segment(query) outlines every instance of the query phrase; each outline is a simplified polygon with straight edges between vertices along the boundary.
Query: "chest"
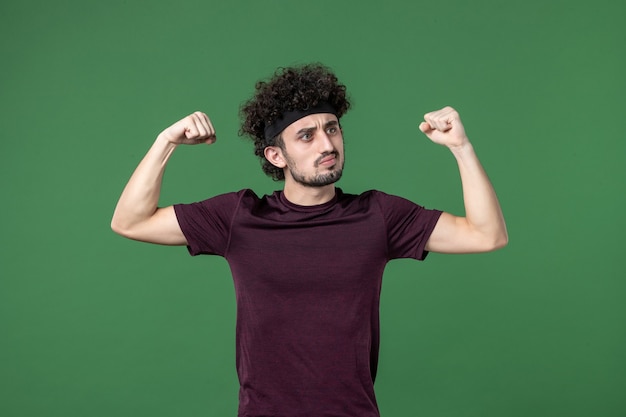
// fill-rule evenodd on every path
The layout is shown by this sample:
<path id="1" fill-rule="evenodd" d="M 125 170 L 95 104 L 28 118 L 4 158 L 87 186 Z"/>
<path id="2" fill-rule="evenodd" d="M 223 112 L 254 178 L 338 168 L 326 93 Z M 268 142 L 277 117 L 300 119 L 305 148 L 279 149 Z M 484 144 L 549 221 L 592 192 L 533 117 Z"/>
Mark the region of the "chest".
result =
<path id="1" fill-rule="evenodd" d="M 300 221 L 282 222 L 273 220 L 253 219 L 242 222 L 232 229 L 227 257 L 236 280 L 243 284 L 253 279 L 256 284 L 277 288 L 302 290 L 303 288 L 316 291 L 355 291 L 368 287 L 377 287 L 387 260 L 387 233 L 383 222 L 366 215 L 356 215 L 340 219 L 318 219 L 310 221 Z"/>

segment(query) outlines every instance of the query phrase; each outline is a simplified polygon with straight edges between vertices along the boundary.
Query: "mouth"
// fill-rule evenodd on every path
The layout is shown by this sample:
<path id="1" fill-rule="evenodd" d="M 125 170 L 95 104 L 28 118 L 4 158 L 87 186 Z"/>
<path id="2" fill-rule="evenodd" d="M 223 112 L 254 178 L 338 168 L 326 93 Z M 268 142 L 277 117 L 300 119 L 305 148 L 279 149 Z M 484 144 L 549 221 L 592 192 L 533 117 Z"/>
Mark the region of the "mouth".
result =
<path id="1" fill-rule="evenodd" d="M 332 166 L 336 164 L 338 154 L 334 153 L 333 154 L 326 156 L 319 160 L 318 160 L 316 165 L 321 166 L 325 166 L 327 167 Z"/>

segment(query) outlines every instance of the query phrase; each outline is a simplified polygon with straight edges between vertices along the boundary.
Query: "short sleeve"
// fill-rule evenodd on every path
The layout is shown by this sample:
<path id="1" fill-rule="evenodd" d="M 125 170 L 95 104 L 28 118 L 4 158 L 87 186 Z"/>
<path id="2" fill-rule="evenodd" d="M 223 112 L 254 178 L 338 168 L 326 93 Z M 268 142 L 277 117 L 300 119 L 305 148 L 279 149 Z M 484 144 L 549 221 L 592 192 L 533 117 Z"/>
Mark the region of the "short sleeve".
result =
<path id="1" fill-rule="evenodd" d="M 242 192 L 219 195 L 203 201 L 189 204 L 175 204 L 174 208 L 180 227 L 187 240 L 189 253 L 193 256 L 203 254 L 224 256 L 228 246 L 232 221 L 242 196 Z"/>
<path id="2" fill-rule="evenodd" d="M 375 197 L 381 208 L 387 229 L 388 251 L 388 259 L 411 258 L 423 261 L 429 253 L 424 248 L 442 212 L 439 210 L 427 209 L 406 199 L 376 191 Z"/>

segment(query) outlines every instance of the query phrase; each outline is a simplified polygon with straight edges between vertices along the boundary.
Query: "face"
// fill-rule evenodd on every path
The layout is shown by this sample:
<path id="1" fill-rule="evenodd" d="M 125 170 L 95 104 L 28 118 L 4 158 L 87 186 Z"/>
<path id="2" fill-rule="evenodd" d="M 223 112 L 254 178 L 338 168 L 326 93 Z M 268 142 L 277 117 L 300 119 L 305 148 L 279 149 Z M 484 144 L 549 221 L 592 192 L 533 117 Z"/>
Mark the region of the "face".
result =
<path id="1" fill-rule="evenodd" d="M 313 187 L 321 187 L 332 184 L 340 179 L 343 171 L 344 161 L 343 136 L 337 117 L 333 114 L 324 113 L 309 115 L 289 125 L 282 133 L 283 146 L 279 148 L 283 159 L 286 182 L 290 179 L 302 185 Z"/>

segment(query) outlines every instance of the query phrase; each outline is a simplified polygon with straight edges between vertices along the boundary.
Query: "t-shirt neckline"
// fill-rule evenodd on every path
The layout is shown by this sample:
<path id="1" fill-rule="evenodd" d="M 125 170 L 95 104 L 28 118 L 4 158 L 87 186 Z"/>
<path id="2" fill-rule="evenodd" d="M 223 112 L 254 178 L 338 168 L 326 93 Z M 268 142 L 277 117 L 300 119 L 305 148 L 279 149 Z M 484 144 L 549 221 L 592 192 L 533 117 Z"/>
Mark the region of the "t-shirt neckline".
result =
<path id="1" fill-rule="evenodd" d="M 317 205 L 308 206 L 295 204 L 288 200 L 284 194 L 284 190 L 276 191 L 276 193 L 281 204 L 282 204 L 290 209 L 302 212 L 316 212 L 325 210 L 334 205 L 338 201 L 339 197 L 342 193 L 341 189 L 336 187 L 334 196 L 327 202 Z"/>

